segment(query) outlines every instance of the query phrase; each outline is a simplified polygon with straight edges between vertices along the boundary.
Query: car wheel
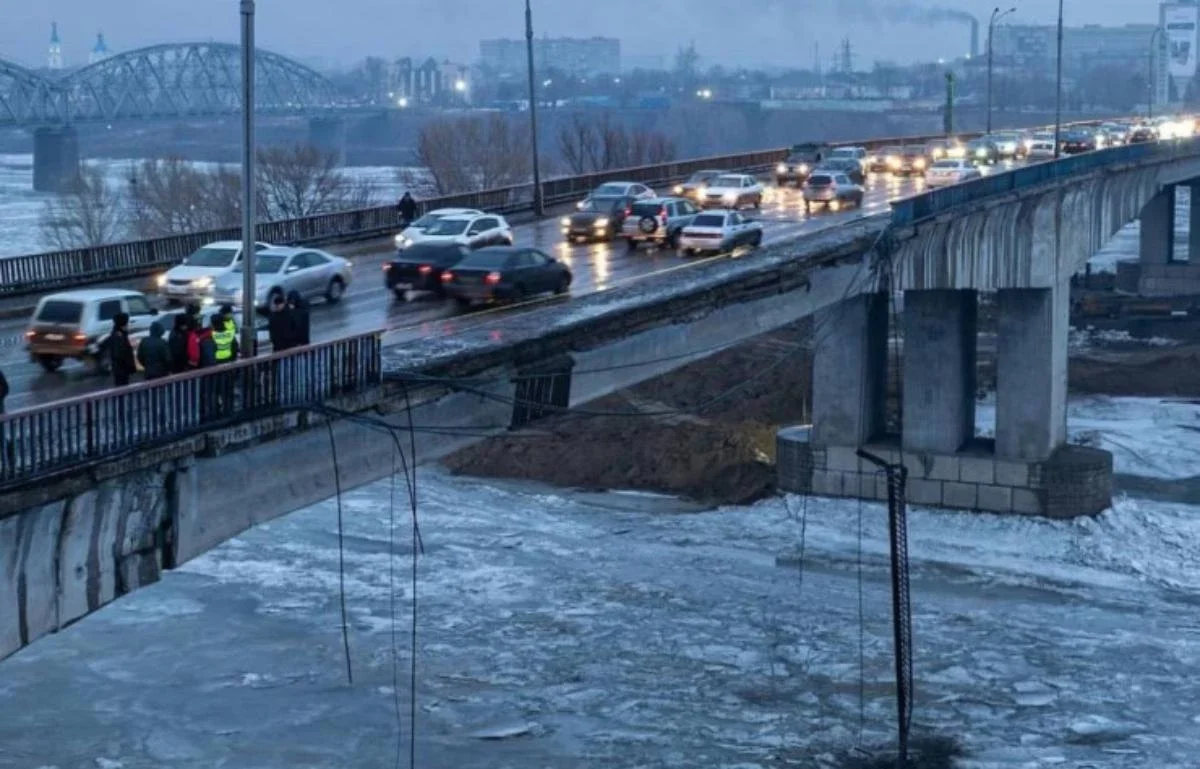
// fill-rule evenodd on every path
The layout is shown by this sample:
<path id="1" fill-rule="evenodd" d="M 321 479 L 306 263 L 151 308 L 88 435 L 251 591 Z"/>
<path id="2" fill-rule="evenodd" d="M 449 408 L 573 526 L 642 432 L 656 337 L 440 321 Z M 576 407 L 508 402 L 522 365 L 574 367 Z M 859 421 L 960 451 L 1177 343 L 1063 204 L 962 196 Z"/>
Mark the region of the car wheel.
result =
<path id="1" fill-rule="evenodd" d="M 755 197 L 753 204 L 753 206 L 756 210 L 761 209 L 762 203 L 762 196 L 760 195 Z"/>
<path id="2" fill-rule="evenodd" d="M 513 291 L 513 300 L 517 302 L 523 301 L 528 295 L 526 287 L 521 284 L 515 284 Z"/>
<path id="3" fill-rule="evenodd" d="M 670 249 L 678 249 L 680 234 L 678 230 L 674 232 L 669 234 L 665 242 L 665 246 Z"/>
<path id="4" fill-rule="evenodd" d="M 750 244 L 753 248 L 757 248 L 761 245 L 763 238 L 762 232 L 757 232 L 750 238 Z"/>
<path id="5" fill-rule="evenodd" d="M 283 292 L 280 288 L 276 287 L 269 292 L 268 297 L 267 306 L 269 307 L 278 300 L 282 300 L 285 298 Z"/>
<path id="6" fill-rule="evenodd" d="M 111 359 L 106 350 L 102 350 L 95 355 L 90 357 L 88 363 L 92 373 L 96 375 L 107 375 L 111 370 Z"/>
<path id="7" fill-rule="evenodd" d="M 471 305 L 471 300 L 467 298 L 463 297 L 455 297 L 455 302 L 458 308 L 462 310 L 470 309 Z"/>
<path id="8" fill-rule="evenodd" d="M 345 285 L 343 281 L 340 277 L 335 277 L 330 282 L 325 295 L 326 300 L 332 304 L 338 303 L 343 297 L 345 290 Z"/>
<path id="9" fill-rule="evenodd" d="M 566 294 L 569 290 L 571 282 L 571 276 L 568 274 L 564 274 L 561 278 L 557 286 L 555 287 L 554 292 L 557 295 L 561 295 Z"/>
<path id="10" fill-rule="evenodd" d="M 628 238 L 626 242 L 627 242 L 627 251 L 632 252 L 636 251 L 638 247 L 637 241 L 632 238 Z"/>
<path id="11" fill-rule="evenodd" d="M 396 300 L 402 302 L 407 302 L 409 297 L 409 292 L 405 289 L 398 288 L 394 288 L 393 293 Z"/>
<path id="12" fill-rule="evenodd" d="M 37 361 L 42 368 L 47 372 L 52 373 L 57 371 L 62 365 L 63 359 L 59 356 L 43 354 L 38 356 Z"/>

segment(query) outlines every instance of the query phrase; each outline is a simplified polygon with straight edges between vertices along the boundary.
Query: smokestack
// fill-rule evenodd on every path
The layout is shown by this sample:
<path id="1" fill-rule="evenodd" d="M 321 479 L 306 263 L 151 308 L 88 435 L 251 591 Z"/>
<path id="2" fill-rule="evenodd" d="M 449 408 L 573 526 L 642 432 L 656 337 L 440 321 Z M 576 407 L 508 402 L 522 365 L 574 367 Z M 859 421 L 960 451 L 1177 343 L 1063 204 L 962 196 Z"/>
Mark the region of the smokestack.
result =
<path id="1" fill-rule="evenodd" d="M 979 57 L 979 20 L 973 16 L 969 16 L 970 30 L 970 54 L 972 59 Z"/>

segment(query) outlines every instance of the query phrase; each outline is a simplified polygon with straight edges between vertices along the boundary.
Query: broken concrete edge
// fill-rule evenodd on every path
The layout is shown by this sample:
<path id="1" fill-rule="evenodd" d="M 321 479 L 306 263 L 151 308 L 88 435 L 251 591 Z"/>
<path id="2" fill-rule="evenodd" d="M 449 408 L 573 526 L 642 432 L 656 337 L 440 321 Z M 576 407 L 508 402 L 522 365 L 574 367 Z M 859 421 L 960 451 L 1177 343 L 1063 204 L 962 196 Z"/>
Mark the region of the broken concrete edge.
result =
<path id="1" fill-rule="evenodd" d="M 719 260 L 692 268 L 682 280 L 677 272 L 650 276 L 635 282 L 573 300 L 562 313 L 562 305 L 554 305 L 483 324 L 448 337 L 390 344 L 384 339 L 383 362 L 384 373 L 398 378 L 407 375 L 446 378 L 474 376 L 482 371 L 513 362 L 533 362 L 567 351 L 588 351 L 635 333 L 698 319 L 730 305 L 804 289 L 815 270 L 863 261 L 888 226 L 888 214 L 877 214 L 771 246 L 743 259 Z"/>
<path id="2" fill-rule="evenodd" d="M 1056 518 L 1068 518 L 1100 514 L 1112 506 L 1113 454 L 1096 448 L 1070 444 L 1059 447 L 1046 461 L 1020 461 L 996 457 L 990 443 L 986 441 L 954 454 L 938 454 L 901 451 L 892 440 L 866 444 L 860 448 L 891 465 L 902 463 L 907 469 L 907 502 L 917 505 L 988 513 L 1034 515 Z M 777 459 L 778 487 L 781 492 L 882 501 L 887 499 L 886 474 L 857 454 L 859 447 L 814 445 L 808 426 L 782 428 L 777 434 Z"/>

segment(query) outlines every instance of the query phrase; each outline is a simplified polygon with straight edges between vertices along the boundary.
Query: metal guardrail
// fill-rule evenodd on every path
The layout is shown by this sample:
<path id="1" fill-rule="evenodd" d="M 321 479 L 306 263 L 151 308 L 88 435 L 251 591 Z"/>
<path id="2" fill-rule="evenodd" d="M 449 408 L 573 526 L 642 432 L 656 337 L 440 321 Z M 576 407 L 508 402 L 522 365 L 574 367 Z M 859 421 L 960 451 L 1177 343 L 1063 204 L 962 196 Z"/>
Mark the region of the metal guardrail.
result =
<path id="1" fill-rule="evenodd" d="M 232 227 L 201 232 L 0 259 L 0 297 L 14 297 L 76 287 L 104 281 L 144 277 L 174 265 L 201 246 L 216 240 L 241 240 L 240 228 Z M 782 148 L 657 164 L 550 179 L 543 182 L 544 200 L 553 205 L 575 200 L 606 181 L 625 180 L 658 185 L 674 183 L 700 170 L 761 170 L 783 160 L 789 150 Z M 363 239 L 392 233 L 399 227 L 395 205 L 382 206 L 259 223 L 256 240 L 279 244 L 298 245 Z M 533 184 L 513 186 L 437 197 L 421 201 L 426 210 L 444 207 L 476 208 L 502 214 L 532 211 Z M 857 142 L 831 143 L 834 147 L 853 144 L 874 149 L 888 144 L 927 141 L 943 138 L 941 134 L 906 137 L 894 137 Z M 977 134 L 962 134 L 965 139 Z"/>
<path id="2" fill-rule="evenodd" d="M 1100 169 L 1156 160 L 1169 160 L 1176 157 L 1200 155 L 1200 136 L 1190 138 L 1134 144 L 1089 152 L 1035 164 L 930 191 L 892 202 L 892 223 L 901 226 L 911 225 L 955 209 L 966 204 L 1032 187 L 1056 180 L 1089 173 Z"/>
<path id="3" fill-rule="evenodd" d="M 321 403 L 332 397 L 358 392 L 381 384 L 381 332 L 373 332 L 338 340 L 61 401 L 0 416 L 0 486 L 33 480 L 68 468 L 113 458 L 225 425 Z"/>

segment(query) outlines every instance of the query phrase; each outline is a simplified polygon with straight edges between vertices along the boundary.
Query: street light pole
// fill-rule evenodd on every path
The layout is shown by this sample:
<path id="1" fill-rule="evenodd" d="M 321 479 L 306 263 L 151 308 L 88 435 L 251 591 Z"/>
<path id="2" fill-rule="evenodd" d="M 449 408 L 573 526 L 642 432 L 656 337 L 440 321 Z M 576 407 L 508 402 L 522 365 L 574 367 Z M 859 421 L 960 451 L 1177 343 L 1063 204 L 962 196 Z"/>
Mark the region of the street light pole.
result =
<path id="1" fill-rule="evenodd" d="M 1157 88 L 1156 67 L 1155 69 L 1157 47 L 1156 46 L 1158 38 L 1163 32 L 1163 28 L 1160 26 L 1155 28 L 1151 36 L 1150 42 L 1149 61 L 1148 84 L 1148 96 L 1147 119 L 1153 118 L 1153 113 L 1154 101 Z"/>
<path id="2" fill-rule="evenodd" d="M 537 102 L 535 83 L 534 50 L 534 36 L 531 5 L 530 0 L 525 0 L 525 12 L 528 70 L 529 101 L 531 124 L 531 138 L 533 185 L 533 204 L 535 215 L 539 217 L 544 216 L 543 192 L 541 183 L 538 144 Z"/>
<path id="3" fill-rule="evenodd" d="M 243 144 L 242 173 L 242 258 L 243 280 L 242 321 L 240 350 L 244 356 L 252 356 L 256 353 L 255 248 L 255 130 L 254 117 L 255 45 L 254 36 L 255 14 L 255 0 L 240 0 L 241 19 Z"/>
<path id="4" fill-rule="evenodd" d="M 1063 38 L 1063 0 L 1058 0 L 1057 34 L 1056 51 L 1056 85 L 1054 146 L 1054 157 L 1056 161 L 1061 155 L 1061 113 L 1062 91 L 1062 60 Z"/>
<path id="5" fill-rule="evenodd" d="M 1005 16 L 1017 11 L 1015 7 L 1002 12 L 998 6 L 992 12 L 989 22 L 987 44 L 987 101 L 986 132 L 990 135 L 992 128 L 993 86 L 993 39 L 995 24 Z"/>

